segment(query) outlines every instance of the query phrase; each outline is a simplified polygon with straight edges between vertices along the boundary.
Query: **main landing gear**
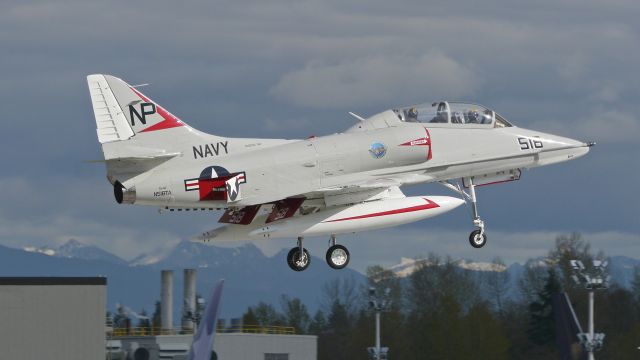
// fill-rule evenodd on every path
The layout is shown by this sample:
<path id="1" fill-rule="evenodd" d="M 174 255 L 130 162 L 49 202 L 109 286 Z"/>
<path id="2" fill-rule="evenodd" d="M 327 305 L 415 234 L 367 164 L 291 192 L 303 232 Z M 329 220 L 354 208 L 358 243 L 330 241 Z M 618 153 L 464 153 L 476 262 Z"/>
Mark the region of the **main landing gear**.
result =
<path id="1" fill-rule="evenodd" d="M 303 271 L 309 266 L 310 262 L 310 257 L 309 253 L 303 246 L 303 237 L 297 237 L 297 246 L 290 250 L 287 256 L 287 262 L 290 268 L 295 271 Z"/>
<path id="2" fill-rule="evenodd" d="M 487 236 L 485 232 L 485 226 L 484 222 L 480 217 L 478 211 L 476 194 L 475 189 L 476 186 L 473 182 L 473 177 L 468 177 L 463 179 L 466 187 L 468 184 L 469 193 L 465 192 L 460 186 L 459 184 L 454 185 L 454 184 L 447 182 L 441 182 L 441 184 L 463 196 L 463 198 L 471 203 L 473 222 L 477 229 L 471 232 L 469 236 L 469 241 L 472 247 L 477 248 L 483 247 L 487 241 Z"/>
<path id="3" fill-rule="evenodd" d="M 345 268 L 348 264 L 350 259 L 350 254 L 346 247 L 336 244 L 336 240 L 335 235 L 332 235 L 330 241 L 330 246 L 326 253 L 326 261 L 329 266 L 334 269 L 341 269 Z"/>
<path id="4" fill-rule="evenodd" d="M 350 259 L 350 255 L 348 250 L 345 246 L 336 244 L 336 239 L 335 235 L 332 235 L 329 242 L 330 246 L 326 253 L 325 257 L 328 265 L 334 269 L 344 269 L 348 264 Z M 287 262 L 290 268 L 295 271 L 303 271 L 310 265 L 310 256 L 308 251 L 303 246 L 303 237 L 298 237 L 297 242 L 297 246 L 290 250 L 287 256 Z"/>

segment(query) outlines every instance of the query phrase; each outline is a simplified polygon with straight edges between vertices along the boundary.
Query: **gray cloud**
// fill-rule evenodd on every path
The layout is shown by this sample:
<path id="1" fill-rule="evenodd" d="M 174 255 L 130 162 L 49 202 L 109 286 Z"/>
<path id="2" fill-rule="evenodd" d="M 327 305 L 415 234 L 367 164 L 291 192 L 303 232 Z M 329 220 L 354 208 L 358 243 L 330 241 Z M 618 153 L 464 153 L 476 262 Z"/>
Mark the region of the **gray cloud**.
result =
<path id="1" fill-rule="evenodd" d="M 576 114 L 576 116 L 558 120 L 553 122 L 545 121 L 531 124 L 533 128 L 538 128 L 553 133 L 570 135 L 575 138 L 579 138 L 586 141 L 591 140 L 607 144 L 612 143 L 623 143 L 627 142 L 638 143 L 640 136 L 640 120 L 637 116 L 612 109 L 601 109 L 594 113 L 580 114 Z"/>
<path id="2" fill-rule="evenodd" d="M 451 97 L 459 97 L 469 95 L 480 85 L 480 80 L 470 69 L 439 52 L 432 52 L 416 57 L 405 55 L 378 56 L 356 59 L 334 65 L 327 65 L 315 62 L 309 63 L 302 69 L 285 74 L 269 92 L 278 98 L 299 106 L 312 107 L 344 108 L 349 106 L 362 107 L 382 102 L 391 103 L 402 98 L 406 101 L 419 101 L 426 98 Z"/>

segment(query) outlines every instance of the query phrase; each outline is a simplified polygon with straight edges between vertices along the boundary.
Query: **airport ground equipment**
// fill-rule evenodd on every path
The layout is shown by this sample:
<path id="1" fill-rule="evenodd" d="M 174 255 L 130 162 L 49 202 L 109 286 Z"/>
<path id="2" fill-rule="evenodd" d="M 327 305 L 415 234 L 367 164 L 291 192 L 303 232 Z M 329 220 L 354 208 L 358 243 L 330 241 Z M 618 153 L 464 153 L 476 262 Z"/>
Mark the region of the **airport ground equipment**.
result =
<path id="1" fill-rule="evenodd" d="M 384 312 L 389 311 L 392 302 L 390 298 L 390 289 L 386 288 L 383 293 L 378 293 L 375 288 L 371 287 L 369 290 L 369 297 L 368 299 L 369 309 L 375 313 L 375 326 L 376 330 L 375 337 L 375 347 L 371 347 L 367 348 L 368 354 L 372 360 L 387 360 L 389 348 L 381 346 L 381 326 L 380 321 L 381 313 Z"/>
<path id="2" fill-rule="evenodd" d="M 570 262 L 573 272 L 572 278 L 577 285 L 583 285 L 588 292 L 589 301 L 588 322 L 588 332 L 578 334 L 581 343 L 589 355 L 589 360 L 594 360 L 594 352 L 602 348 L 605 336 L 605 333 L 594 333 L 594 291 L 608 289 L 610 276 L 606 274 L 607 261 L 597 260 L 593 260 L 592 265 L 587 269 L 583 263 L 579 260 L 571 260 Z"/>

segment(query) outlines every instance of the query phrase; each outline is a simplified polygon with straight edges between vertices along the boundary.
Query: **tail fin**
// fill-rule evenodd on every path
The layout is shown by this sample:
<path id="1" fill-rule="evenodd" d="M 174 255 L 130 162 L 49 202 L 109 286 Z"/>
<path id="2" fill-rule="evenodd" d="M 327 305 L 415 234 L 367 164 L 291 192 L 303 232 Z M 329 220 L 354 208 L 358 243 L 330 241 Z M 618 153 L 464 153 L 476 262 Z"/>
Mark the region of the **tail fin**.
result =
<path id="1" fill-rule="evenodd" d="M 97 124 L 100 143 L 128 139 L 136 134 L 186 126 L 182 121 L 172 114 L 137 90 L 120 79 L 109 75 L 94 74 L 87 77 Z"/>
<path id="2" fill-rule="evenodd" d="M 223 289 L 224 279 L 221 279 L 212 292 L 206 307 L 204 315 L 200 323 L 192 344 L 187 356 L 188 360 L 208 360 L 212 358 L 212 350 L 216 331 L 218 310 Z"/>
<path id="3" fill-rule="evenodd" d="M 98 141 L 102 144 L 105 160 L 126 158 L 166 156 L 176 151 L 177 147 L 186 138 L 201 138 L 205 136 L 215 137 L 197 131 L 190 127 L 168 111 L 122 80 L 110 75 L 94 74 L 87 77 L 97 128 Z"/>

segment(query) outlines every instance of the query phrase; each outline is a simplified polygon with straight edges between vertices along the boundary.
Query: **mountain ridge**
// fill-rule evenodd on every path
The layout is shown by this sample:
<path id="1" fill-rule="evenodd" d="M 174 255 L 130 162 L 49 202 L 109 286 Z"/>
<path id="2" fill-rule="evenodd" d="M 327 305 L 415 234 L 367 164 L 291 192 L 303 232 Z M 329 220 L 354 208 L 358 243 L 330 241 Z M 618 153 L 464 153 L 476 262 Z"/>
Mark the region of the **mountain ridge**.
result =
<path id="1" fill-rule="evenodd" d="M 146 255 L 127 261 L 96 246 L 85 244 L 72 239 L 58 248 L 40 247 L 27 247 L 23 249 L 15 249 L 0 245 L 0 276 L 106 276 L 108 280 L 108 309 L 113 310 L 117 302 L 136 310 L 146 309 L 149 314 L 153 311 L 154 302 L 160 299 L 160 270 L 174 270 L 174 320 L 179 322 L 182 293 L 182 269 L 189 268 L 197 269 L 197 288 L 200 294 L 206 294 L 219 278 L 226 278 L 225 296 L 226 300 L 222 310 L 222 317 L 240 317 L 247 307 L 262 301 L 278 306 L 282 295 L 300 298 L 313 313 L 323 302 L 323 284 L 338 279 L 351 278 L 356 286 L 362 286 L 367 283 L 364 275 L 350 268 L 339 271 L 331 270 L 320 257 L 312 257 L 310 268 L 301 274 L 291 271 L 284 261 L 286 249 L 272 256 L 267 256 L 251 242 L 235 248 L 220 247 L 183 240 L 165 254 Z M 512 291 L 515 295 L 517 282 L 526 266 L 539 266 L 545 262 L 543 258 L 531 259 L 525 264 L 514 263 L 508 266 L 499 265 L 487 262 L 476 262 L 466 259 L 454 260 L 454 265 L 482 276 L 492 271 L 505 271 L 509 273 Z M 615 281 L 624 287 L 629 287 L 635 267 L 640 266 L 640 260 L 622 256 L 611 256 L 610 272 Z M 406 278 L 421 265 L 424 259 L 402 258 L 399 263 L 390 267 L 398 276 Z"/>

